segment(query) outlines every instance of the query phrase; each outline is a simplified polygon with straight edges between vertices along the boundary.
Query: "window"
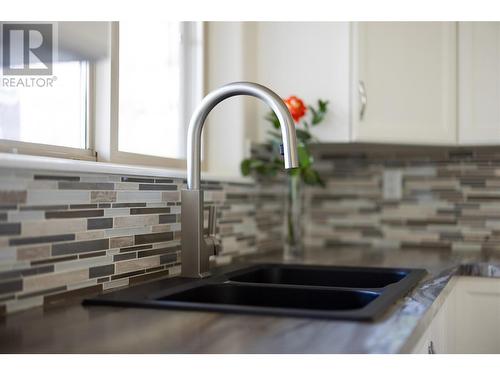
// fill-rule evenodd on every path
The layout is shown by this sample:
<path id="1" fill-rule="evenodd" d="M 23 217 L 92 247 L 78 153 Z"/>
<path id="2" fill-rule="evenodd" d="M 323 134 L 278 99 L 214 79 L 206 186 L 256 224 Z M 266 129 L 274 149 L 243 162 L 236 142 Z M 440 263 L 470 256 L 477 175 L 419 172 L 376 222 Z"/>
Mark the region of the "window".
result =
<path id="1" fill-rule="evenodd" d="M 118 126 L 118 151 L 128 153 L 131 162 L 149 159 L 134 157 L 130 153 L 178 160 L 186 158 L 186 132 L 190 114 L 202 95 L 202 23 L 188 22 L 137 22 L 119 22 L 119 103 Z"/>
<path id="2" fill-rule="evenodd" d="M 203 95 L 203 26 L 201 22 L 125 22 L 65 22 L 47 23 L 54 26 L 54 41 L 57 46 L 51 78 L 56 78 L 50 87 L 0 86 L 0 152 L 20 152 L 132 164 L 178 167 L 184 166 L 187 127 L 190 115 Z M 23 49 L 23 37 L 13 44 L 19 50 Z M 0 75 L 1 80 L 20 77 L 12 75 Z M 32 63 L 29 68 L 44 68 L 41 60 L 38 65 Z"/>
<path id="3" fill-rule="evenodd" d="M 88 64 L 84 61 L 68 61 L 54 63 L 54 69 L 57 73 L 58 83 L 51 88 L 41 87 L 29 87 L 19 86 L 14 88 L 0 87 L 0 138 L 11 140 L 69 147 L 81 149 L 87 148 L 87 117 Z"/>
<path id="4" fill-rule="evenodd" d="M 81 157 L 92 156 L 88 151 L 90 147 L 88 110 L 89 80 L 89 60 L 78 51 L 68 49 L 64 43 L 58 43 L 58 39 L 63 42 L 69 23 L 47 23 L 51 31 L 50 35 L 37 34 L 36 29 L 40 23 L 28 24 L 14 24 L 1 22 L 0 26 L 2 30 L 2 73 L 0 80 L 0 151 L 21 152 L 28 151 L 30 144 L 37 144 L 31 146 L 31 152 L 36 149 L 43 150 L 48 154 L 54 153 L 60 156 L 64 152 L 77 154 Z M 51 48 L 50 44 L 46 49 L 52 60 L 52 73 L 45 75 L 38 74 L 35 70 L 43 70 L 48 66 L 47 62 L 30 52 L 28 63 L 20 60 L 24 50 L 23 27 L 27 28 L 29 35 L 28 41 L 30 45 L 37 43 L 43 48 L 49 39 L 56 48 Z M 19 69 L 28 66 L 28 70 L 21 75 L 15 74 L 5 74 L 9 68 Z M 71 28 L 78 27 L 79 23 L 74 23 Z M 34 36 L 29 29 L 33 28 L 35 32 Z M 7 55 L 9 60 L 3 61 Z M 37 73 L 31 74 L 31 70 Z M 52 148 L 47 146 L 57 146 Z"/>

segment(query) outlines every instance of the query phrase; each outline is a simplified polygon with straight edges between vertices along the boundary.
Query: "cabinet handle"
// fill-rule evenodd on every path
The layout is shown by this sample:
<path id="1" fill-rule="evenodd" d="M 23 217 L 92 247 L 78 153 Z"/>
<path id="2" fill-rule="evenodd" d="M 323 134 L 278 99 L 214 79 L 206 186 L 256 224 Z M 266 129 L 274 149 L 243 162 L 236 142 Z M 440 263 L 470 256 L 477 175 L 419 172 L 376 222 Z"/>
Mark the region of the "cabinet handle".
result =
<path id="1" fill-rule="evenodd" d="M 364 82 L 360 79 L 358 86 L 359 95 L 360 99 L 360 103 L 359 120 L 361 121 L 363 120 L 366 109 L 367 103 L 367 97 L 366 90 Z"/>
<path id="2" fill-rule="evenodd" d="M 433 341 L 430 341 L 428 347 L 428 354 L 436 354 L 435 350 L 434 349 Z"/>

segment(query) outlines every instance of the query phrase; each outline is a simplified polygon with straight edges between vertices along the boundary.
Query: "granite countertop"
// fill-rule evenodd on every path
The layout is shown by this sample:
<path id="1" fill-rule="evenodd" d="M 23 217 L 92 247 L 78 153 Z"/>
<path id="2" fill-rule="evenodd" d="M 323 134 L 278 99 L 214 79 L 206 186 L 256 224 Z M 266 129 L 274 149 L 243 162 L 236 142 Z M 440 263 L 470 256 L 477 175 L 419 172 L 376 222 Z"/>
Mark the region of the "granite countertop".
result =
<path id="1" fill-rule="evenodd" d="M 212 313 L 95 306 L 83 307 L 78 300 L 63 306 L 47 308 L 37 308 L 13 314 L 0 319 L 0 352 L 5 353 L 397 353 L 410 351 L 426 328 L 452 286 L 453 275 L 462 275 L 500 277 L 500 254 L 468 253 L 424 249 L 392 250 L 373 250 L 350 248 L 328 249 L 330 250 L 309 249 L 302 263 L 312 264 L 392 267 L 425 268 L 429 273 L 413 291 L 393 305 L 385 315 L 374 323 L 333 320 L 304 319 Z M 278 253 L 254 258 L 252 262 L 278 262 L 282 259 Z"/>

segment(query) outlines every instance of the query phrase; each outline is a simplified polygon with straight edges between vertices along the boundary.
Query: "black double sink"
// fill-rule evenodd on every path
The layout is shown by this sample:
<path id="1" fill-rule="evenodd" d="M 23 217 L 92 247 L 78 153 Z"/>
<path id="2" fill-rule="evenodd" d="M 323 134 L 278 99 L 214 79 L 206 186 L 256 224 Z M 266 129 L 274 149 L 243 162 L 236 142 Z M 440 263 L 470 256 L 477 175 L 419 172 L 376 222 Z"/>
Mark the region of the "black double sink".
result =
<path id="1" fill-rule="evenodd" d="M 427 272 L 421 269 L 410 269 L 322 266 L 274 264 L 261 264 L 242 268 L 228 268 L 219 270 L 212 276 L 200 280 L 186 279 L 178 277 L 151 282 L 126 289 L 101 295 L 84 301 L 84 305 L 105 305 L 167 309 L 209 311 L 311 318 L 358 320 L 376 320 L 393 304 L 411 290 Z"/>

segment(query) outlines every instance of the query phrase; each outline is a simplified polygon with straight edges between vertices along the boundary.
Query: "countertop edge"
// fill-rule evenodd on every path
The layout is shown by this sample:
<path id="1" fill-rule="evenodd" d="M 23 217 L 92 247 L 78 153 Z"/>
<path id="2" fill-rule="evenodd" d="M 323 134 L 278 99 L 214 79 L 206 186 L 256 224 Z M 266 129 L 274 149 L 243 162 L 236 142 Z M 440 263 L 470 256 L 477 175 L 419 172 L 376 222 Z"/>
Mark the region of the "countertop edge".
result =
<path id="1" fill-rule="evenodd" d="M 451 293 L 457 282 L 457 277 L 461 276 L 457 271 L 450 275 L 450 276 L 443 289 L 439 293 L 430 306 L 428 307 L 423 316 L 420 317 L 417 324 L 410 335 L 404 343 L 398 352 L 398 354 L 411 354 L 416 345 L 422 337 L 430 325 L 434 318 L 438 313 Z M 488 277 L 486 276 L 474 276 L 477 277 Z"/>

